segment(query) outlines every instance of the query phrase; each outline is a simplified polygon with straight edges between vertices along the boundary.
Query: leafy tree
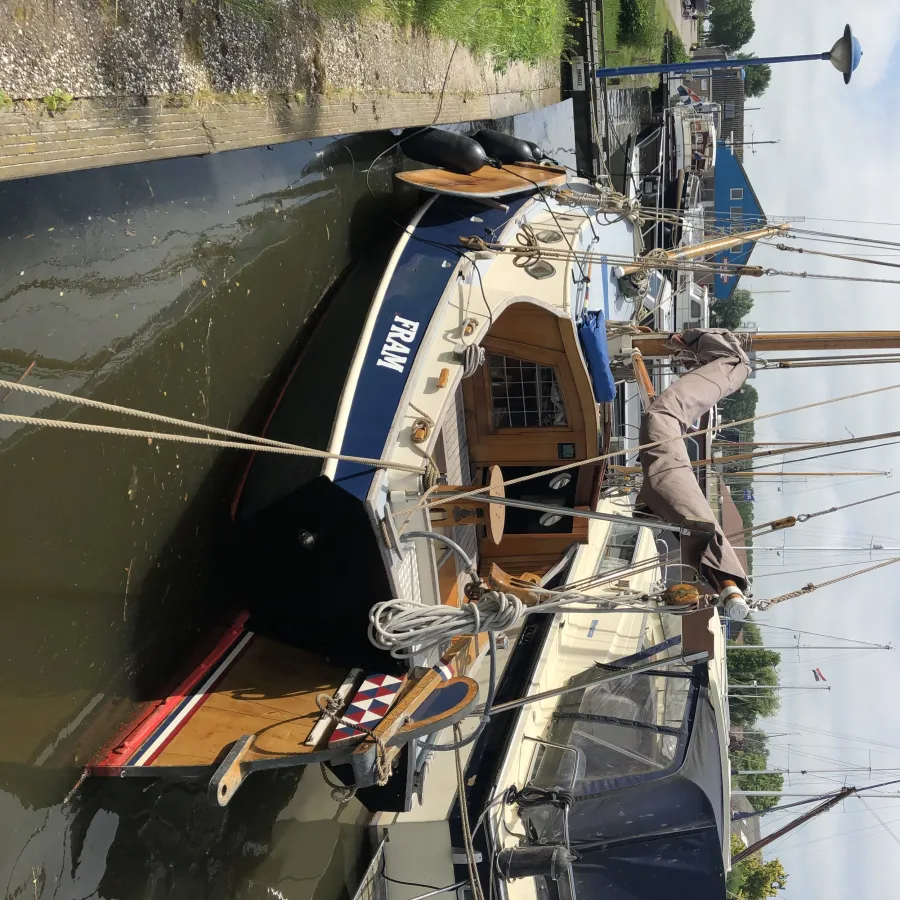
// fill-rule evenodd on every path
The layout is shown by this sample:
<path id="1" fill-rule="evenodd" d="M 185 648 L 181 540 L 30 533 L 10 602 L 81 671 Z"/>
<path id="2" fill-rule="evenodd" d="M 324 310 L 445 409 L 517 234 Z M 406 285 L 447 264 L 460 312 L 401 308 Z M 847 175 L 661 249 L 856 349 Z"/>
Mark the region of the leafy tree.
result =
<path id="1" fill-rule="evenodd" d="M 744 67 L 744 88 L 746 97 L 754 98 L 762 96 L 769 86 L 772 74 L 770 65 L 765 64 Z M 757 55 L 752 53 L 735 53 L 736 59 L 753 59 Z"/>
<path id="2" fill-rule="evenodd" d="M 739 787 L 744 790 L 751 791 L 782 791 L 784 786 L 784 776 L 780 774 L 758 774 L 741 776 L 736 779 Z M 772 808 L 780 802 L 780 798 L 776 796 L 755 796 L 747 798 L 755 810 L 764 810 Z"/>
<path id="3" fill-rule="evenodd" d="M 777 673 L 774 668 L 779 665 L 781 660 L 780 652 L 764 649 L 745 649 L 735 650 L 727 654 L 727 667 L 729 682 L 733 684 L 749 684 L 756 681 L 762 684 L 773 685 L 777 683 Z"/>
<path id="4" fill-rule="evenodd" d="M 784 890 L 788 877 L 780 860 L 776 858 L 767 862 L 763 861 L 761 854 L 757 853 L 747 858 L 733 867 L 727 878 L 726 885 L 731 897 L 740 900 L 768 900 L 768 898 L 776 897 L 779 891 Z M 731 840 L 732 857 L 746 849 L 738 836 L 732 835 Z"/>
<path id="5" fill-rule="evenodd" d="M 760 854 L 755 854 L 740 863 L 744 870 L 740 896 L 746 900 L 766 900 L 777 896 L 780 891 L 784 890 L 788 877 L 780 860 L 776 858 L 764 863 Z"/>
<path id="6" fill-rule="evenodd" d="M 781 660 L 780 654 L 774 651 L 763 649 L 743 649 L 727 653 L 726 660 L 729 683 L 734 686 L 755 684 L 764 687 L 774 687 L 778 682 L 778 674 L 776 668 Z M 739 696 L 730 697 L 729 704 L 732 721 L 747 726 L 753 726 L 758 719 L 773 715 L 781 705 L 776 691 L 762 689 L 744 692 Z M 745 624 L 745 642 L 753 643 L 747 633 Z M 775 787 L 759 788 L 755 789 L 781 790 L 779 785 Z"/>
<path id="7" fill-rule="evenodd" d="M 750 291 L 738 289 L 728 298 L 717 299 L 710 307 L 710 318 L 712 326 L 734 330 L 740 327 L 741 323 L 753 308 L 754 301 Z"/>
<path id="8" fill-rule="evenodd" d="M 740 389 L 724 399 L 721 403 L 722 417 L 725 422 L 740 421 L 755 416 L 758 399 L 758 393 L 752 385 L 745 383 Z"/>
<path id="9" fill-rule="evenodd" d="M 751 39 L 755 31 L 755 24 L 752 12 L 752 0 L 716 0 L 715 6 L 710 15 L 711 28 L 710 37 L 710 45 L 721 46 L 730 51 L 737 51 Z"/>

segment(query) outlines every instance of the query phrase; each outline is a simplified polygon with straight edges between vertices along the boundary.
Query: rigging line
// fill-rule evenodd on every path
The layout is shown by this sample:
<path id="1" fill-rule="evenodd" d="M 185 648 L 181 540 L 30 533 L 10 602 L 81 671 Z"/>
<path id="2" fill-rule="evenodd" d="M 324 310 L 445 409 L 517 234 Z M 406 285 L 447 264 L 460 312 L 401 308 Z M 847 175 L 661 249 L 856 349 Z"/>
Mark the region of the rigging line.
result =
<path id="1" fill-rule="evenodd" d="M 754 620 L 753 624 L 759 627 L 766 627 L 777 630 L 786 631 L 798 634 L 840 640 L 854 641 L 858 644 L 865 644 L 874 648 L 881 648 L 885 645 L 861 641 L 857 641 L 854 639 L 836 636 L 810 631 L 803 629 L 794 629 L 787 626 L 773 624 Z"/>
<path id="2" fill-rule="evenodd" d="M 817 854 L 832 849 L 823 847 L 808 853 L 803 853 L 798 856 L 793 855 L 795 851 L 817 844 L 839 840 L 843 840 L 852 835 L 880 829 L 879 824 L 874 824 L 827 836 L 806 841 L 793 845 L 790 849 L 792 854 L 790 860 L 792 864 L 801 860 L 809 858 Z M 887 824 L 895 824 L 900 823 L 900 819 L 891 819 Z M 858 810 L 859 813 L 869 815 L 865 810 Z M 844 815 L 853 814 L 853 811 L 846 811 Z"/>
<path id="3" fill-rule="evenodd" d="M 857 571 L 840 576 L 818 584 L 811 583 L 800 589 L 780 595 L 774 598 L 759 601 L 766 604 L 765 609 L 785 601 L 798 598 L 819 590 L 886 567 L 900 562 L 900 557 L 896 557 L 864 568 Z"/>
<path id="4" fill-rule="evenodd" d="M 771 744 L 758 738 L 744 736 L 744 740 L 758 743 L 763 748 L 775 749 L 783 751 L 789 755 L 794 753 L 808 757 L 822 762 L 826 762 L 851 768 L 855 765 L 847 761 L 802 750 L 794 745 L 790 744 L 785 745 Z"/>
<path id="5" fill-rule="evenodd" d="M 584 460 L 571 463 L 512 479 L 505 480 L 499 485 L 494 486 L 488 485 L 448 497 L 442 497 L 440 501 L 420 501 L 414 510 L 439 504 L 445 504 L 486 493 L 493 487 L 505 487 L 588 465 L 592 465 L 621 455 L 618 450 Z M 900 388 L 900 383 L 823 400 L 730 422 L 729 426 L 735 427 L 784 415 L 886 392 Z M 631 448 L 630 452 L 639 452 L 683 440 L 683 435 L 676 435 L 660 441 L 651 442 Z M 692 433 L 692 438 L 718 430 L 719 425 L 713 425 Z"/>
<path id="6" fill-rule="evenodd" d="M 766 268 L 764 274 L 771 277 L 795 277 L 812 280 L 836 281 L 846 283 L 858 283 L 900 285 L 900 280 L 892 279 L 884 279 L 856 276 L 849 276 L 774 269 L 775 268 Z"/>
<path id="7" fill-rule="evenodd" d="M 869 244 L 873 246 L 885 246 L 889 247 L 900 248 L 900 242 L 891 241 L 881 238 L 845 234 L 792 227 L 789 234 L 794 235 L 812 236 L 819 239 L 831 238 L 847 242 L 852 244 L 859 243 Z"/>
<path id="8" fill-rule="evenodd" d="M 765 469 L 784 465 L 816 460 L 850 453 L 861 452 L 900 444 L 900 440 L 896 440 L 868 446 L 855 447 L 848 449 L 839 451 L 835 451 L 797 459 L 783 460 L 779 462 L 765 464 L 752 467 L 755 469 Z"/>
<path id="9" fill-rule="evenodd" d="M 858 743 L 871 744 L 874 746 L 885 747 L 896 751 L 900 751 L 900 744 L 879 741 L 872 739 L 861 738 L 832 731 L 825 729 L 819 729 L 812 726 L 802 725 L 781 720 L 772 720 L 779 724 L 812 734 L 816 734 L 826 736 Z"/>
<path id="10" fill-rule="evenodd" d="M 590 279 L 577 255 L 576 251 L 569 236 L 560 223 L 555 212 L 550 204 L 549 199 L 542 185 L 518 172 L 514 171 L 507 166 L 501 164 L 500 169 L 515 175 L 528 183 L 532 184 L 536 189 L 543 202 L 545 207 L 552 217 L 559 232 L 564 238 L 575 263 L 578 267 L 581 274 L 581 282 L 585 284 L 590 283 Z M 584 253 L 586 261 L 589 254 Z"/>
<path id="11" fill-rule="evenodd" d="M 867 803 L 866 799 L 857 795 L 858 798 L 865 807 L 875 818 L 883 828 L 890 836 L 894 842 L 900 845 L 900 836 L 893 832 L 876 811 Z"/>
<path id="12" fill-rule="evenodd" d="M 793 247 L 787 244 L 780 242 L 774 245 L 770 244 L 767 246 L 773 246 L 778 250 L 784 252 L 789 252 L 822 257 L 851 262 L 860 262 L 883 267 L 896 268 L 900 268 L 900 263 L 889 262 L 882 260 L 868 260 L 862 257 L 836 253 L 800 247 Z"/>
<path id="13" fill-rule="evenodd" d="M 845 236 L 828 237 L 828 233 L 816 232 L 805 230 L 794 229 L 783 236 L 800 242 L 841 246 L 864 247 L 870 247 L 874 249 L 885 249 L 890 248 L 895 251 L 900 251 L 900 243 L 892 242 L 883 242 L 878 239 L 865 238 L 858 240 L 849 239 Z M 896 252 L 891 255 L 900 255 L 900 253 Z"/>
<path id="14" fill-rule="evenodd" d="M 869 648 L 859 649 L 847 648 L 852 652 L 832 654 L 824 657 L 815 657 L 815 663 L 820 666 L 826 662 L 836 664 L 855 660 L 876 652 L 877 648 Z M 798 662 L 794 661 L 780 662 L 778 666 L 779 671 L 786 670 L 782 674 L 788 675 L 797 674 L 802 670 L 808 670 L 809 667 L 813 660 L 802 661 L 802 660 Z"/>

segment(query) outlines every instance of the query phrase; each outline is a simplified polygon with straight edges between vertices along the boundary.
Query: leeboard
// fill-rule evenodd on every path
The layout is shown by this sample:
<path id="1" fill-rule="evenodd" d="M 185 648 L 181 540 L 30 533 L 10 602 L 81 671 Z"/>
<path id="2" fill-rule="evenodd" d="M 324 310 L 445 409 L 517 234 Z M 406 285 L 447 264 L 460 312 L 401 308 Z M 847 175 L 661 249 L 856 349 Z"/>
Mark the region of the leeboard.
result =
<path id="1" fill-rule="evenodd" d="M 486 166 L 469 175 L 455 173 L 441 169 L 427 169 L 396 173 L 398 179 L 425 191 L 452 196 L 474 198 L 493 198 L 512 195 L 534 190 L 536 186 L 547 187 L 565 184 L 567 176 L 566 170 L 561 168 L 524 164 L 506 165 L 501 169 Z"/>

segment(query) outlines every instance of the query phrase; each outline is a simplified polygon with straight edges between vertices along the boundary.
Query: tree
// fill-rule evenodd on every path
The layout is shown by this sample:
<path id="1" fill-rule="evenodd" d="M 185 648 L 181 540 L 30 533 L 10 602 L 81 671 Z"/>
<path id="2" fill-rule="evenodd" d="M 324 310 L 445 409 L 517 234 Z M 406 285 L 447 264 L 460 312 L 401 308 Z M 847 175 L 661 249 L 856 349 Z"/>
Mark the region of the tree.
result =
<path id="1" fill-rule="evenodd" d="M 761 854 L 754 854 L 739 864 L 743 869 L 743 879 L 739 896 L 747 900 L 766 900 L 777 896 L 779 892 L 786 887 L 787 875 L 780 860 L 776 858 L 767 862 L 763 862 Z"/>
<path id="2" fill-rule="evenodd" d="M 729 684 L 734 687 L 741 685 L 753 685 L 773 687 L 778 684 L 778 674 L 776 669 L 781 659 L 780 654 L 774 651 L 763 649 L 743 649 L 727 653 L 726 660 Z M 745 692 L 729 698 L 729 707 L 732 720 L 747 727 L 754 725 L 758 718 L 764 718 L 773 715 L 780 707 L 779 697 L 774 690 L 761 689 Z M 745 642 L 750 643 L 746 624 L 743 629 Z M 781 790 L 781 785 L 754 789 Z"/>
<path id="3" fill-rule="evenodd" d="M 751 39 L 755 31 L 755 24 L 752 13 L 752 0 L 716 0 L 715 6 L 710 15 L 711 30 L 710 35 L 710 44 L 723 47 L 731 51 L 737 51 Z"/>
<path id="4" fill-rule="evenodd" d="M 712 326 L 736 330 L 753 307 L 754 301 L 750 291 L 737 288 L 729 298 L 717 299 L 710 307 L 710 318 Z"/>
<path id="5" fill-rule="evenodd" d="M 758 399 L 758 393 L 753 386 L 745 383 L 739 390 L 723 399 L 720 405 L 724 422 L 741 421 L 755 416 Z"/>
<path id="6" fill-rule="evenodd" d="M 776 773 L 770 774 L 759 774 L 739 776 L 736 780 L 739 788 L 746 791 L 773 791 L 782 792 L 784 785 L 784 776 Z M 755 810 L 767 810 L 779 804 L 780 798 L 775 796 L 756 796 L 747 798 Z"/>
<path id="7" fill-rule="evenodd" d="M 744 67 L 744 88 L 746 97 L 754 98 L 762 96 L 769 86 L 772 74 L 770 65 L 765 64 Z M 750 53 L 735 53 L 736 59 L 751 59 L 756 58 L 756 54 Z"/>
<path id="8" fill-rule="evenodd" d="M 779 891 L 784 890 L 788 877 L 780 860 L 776 858 L 764 863 L 761 853 L 756 853 L 734 866 L 727 876 L 726 886 L 731 897 L 740 900 L 768 900 L 768 898 L 776 897 Z M 732 834 L 731 841 L 732 857 L 746 849 L 739 837 Z"/>

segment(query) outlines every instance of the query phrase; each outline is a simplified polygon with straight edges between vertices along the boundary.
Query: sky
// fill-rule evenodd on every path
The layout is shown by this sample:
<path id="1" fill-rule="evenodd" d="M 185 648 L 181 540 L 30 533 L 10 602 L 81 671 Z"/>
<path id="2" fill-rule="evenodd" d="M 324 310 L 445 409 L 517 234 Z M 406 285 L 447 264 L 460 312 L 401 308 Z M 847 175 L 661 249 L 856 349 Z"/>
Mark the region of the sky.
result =
<path id="1" fill-rule="evenodd" d="M 745 154 L 745 166 L 763 207 L 770 216 L 806 216 L 805 228 L 900 241 L 900 192 L 895 172 L 900 139 L 899 88 L 891 73 L 900 61 L 900 3 L 883 0 L 754 0 L 756 34 L 746 49 L 764 56 L 828 50 L 849 20 L 865 54 L 849 86 L 827 61 L 774 66 L 771 87 L 747 115 L 746 139 L 782 141 Z M 892 699 L 900 671 L 900 654 L 893 652 L 858 654 L 829 651 L 783 652 L 783 683 L 812 684 L 812 668 L 819 666 L 833 689 L 788 696 L 768 730 L 779 734 L 770 762 L 782 766 L 834 769 L 846 764 L 900 769 L 900 708 Z M 858 800 L 852 800 L 777 843 L 768 855 L 778 855 L 790 876 L 784 899 L 893 895 L 900 880 L 900 799 L 872 799 L 867 802 L 895 833 L 894 838 Z M 742 288 L 787 292 L 758 294 L 751 317 L 762 330 L 805 330 L 900 329 L 900 287 L 777 277 L 743 281 Z M 766 623 L 874 642 L 900 644 L 900 564 L 785 603 L 759 619 Z M 851 468 L 893 471 L 895 477 L 821 479 L 757 487 L 757 521 L 817 511 L 900 488 L 899 446 L 796 465 L 795 469 Z M 900 429 L 900 389 L 757 423 L 757 440 L 816 440 Z M 759 373 L 754 383 L 760 395 L 759 414 L 900 382 L 900 365 Z M 872 539 L 900 548 L 900 496 L 816 519 L 784 536 L 787 546 L 867 546 Z M 756 565 L 756 596 L 769 597 L 852 570 L 822 568 L 856 558 L 863 568 L 869 554 L 827 551 L 768 554 L 770 566 Z M 777 269 L 900 278 L 890 270 L 807 257 L 761 248 L 751 261 Z M 828 790 L 839 783 L 870 782 L 866 772 L 862 778 L 791 776 L 793 790 Z M 768 643 L 795 643 L 791 633 L 765 628 Z M 806 645 L 833 642 L 804 636 Z M 869 740 L 847 740 L 826 732 Z M 861 222 L 898 223 L 874 227 Z"/>

